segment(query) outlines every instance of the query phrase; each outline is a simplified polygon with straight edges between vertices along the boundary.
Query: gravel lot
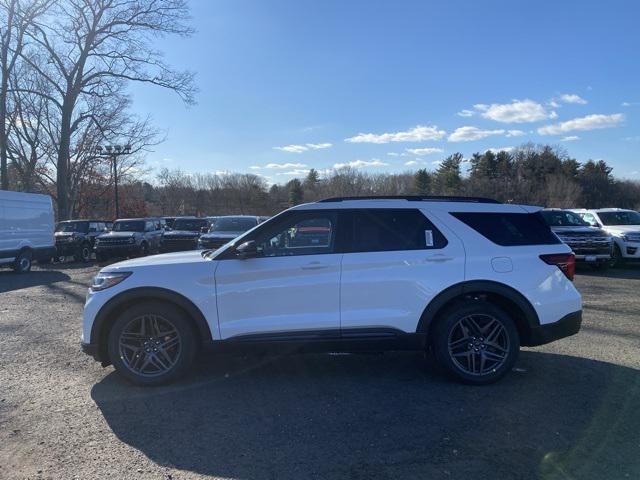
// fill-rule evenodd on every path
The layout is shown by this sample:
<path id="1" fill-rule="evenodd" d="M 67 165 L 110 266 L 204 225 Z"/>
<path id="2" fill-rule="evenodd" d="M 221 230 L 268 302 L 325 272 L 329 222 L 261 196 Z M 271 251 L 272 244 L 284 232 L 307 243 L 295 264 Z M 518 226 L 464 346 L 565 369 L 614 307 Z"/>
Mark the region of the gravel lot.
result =
<path id="1" fill-rule="evenodd" d="M 640 479 L 640 266 L 602 273 L 581 270 L 575 283 L 584 295 L 585 315 L 582 333 L 551 345 L 523 351 L 514 373 L 495 386 L 476 388 L 451 383 L 417 354 L 353 355 L 314 355 L 272 358 L 207 356 L 191 377 L 176 385 L 153 389 L 136 388 L 122 382 L 110 368 L 104 369 L 80 352 L 78 343 L 85 290 L 97 267 L 68 266 L 44 268 L 22 276 L 0 270 L 0 479 L 47 478 L 59 479 L 128 478 L 174 479 L 207 477 L 253 479 L 517 478 L 571 479 Z"/>

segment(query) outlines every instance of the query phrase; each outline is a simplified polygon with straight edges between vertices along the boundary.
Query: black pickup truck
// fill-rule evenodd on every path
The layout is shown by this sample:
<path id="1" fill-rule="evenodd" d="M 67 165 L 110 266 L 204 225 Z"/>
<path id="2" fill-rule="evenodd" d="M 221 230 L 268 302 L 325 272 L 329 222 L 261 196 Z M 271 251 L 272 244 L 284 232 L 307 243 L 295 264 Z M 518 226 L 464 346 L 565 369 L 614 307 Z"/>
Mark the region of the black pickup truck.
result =
<path id="1" fill-rule="evenodd" d="M 173 222 L 171 229 L 164 232 L 160 245 L 160 251 L 161 253 L 191 250 L 195 250 L 198 245 L 198 240 L 202 234 L 208 232 L 210 225 L 209 220 L 205 218 L 187 217 L 182 218 L 178 217 Z"/>

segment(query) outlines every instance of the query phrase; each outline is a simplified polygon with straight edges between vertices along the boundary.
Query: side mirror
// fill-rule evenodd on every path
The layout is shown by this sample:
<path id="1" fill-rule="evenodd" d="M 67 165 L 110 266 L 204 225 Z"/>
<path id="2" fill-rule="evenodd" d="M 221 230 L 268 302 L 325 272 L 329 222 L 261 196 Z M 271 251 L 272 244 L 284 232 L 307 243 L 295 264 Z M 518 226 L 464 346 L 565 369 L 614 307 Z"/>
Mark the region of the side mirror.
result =
<path id="1" fill-rule="evenodd" d="M 258 253 L 257 248 L 256 241 L 251 240 L 241 244 L 235 248 L 235 253 L 239 258 L 244 259 L 256 257 Z"/>

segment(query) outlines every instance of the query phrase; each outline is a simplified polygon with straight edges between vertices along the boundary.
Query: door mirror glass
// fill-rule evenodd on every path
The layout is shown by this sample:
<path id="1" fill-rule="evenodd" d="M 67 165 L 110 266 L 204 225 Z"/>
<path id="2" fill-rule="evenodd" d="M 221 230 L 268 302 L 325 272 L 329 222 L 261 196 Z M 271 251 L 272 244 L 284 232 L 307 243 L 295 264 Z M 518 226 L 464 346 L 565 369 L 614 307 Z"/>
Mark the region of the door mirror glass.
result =
<path id="1" fill-rule="evenodd" d="M 245 242 L 240 245 L 236 247 L 235 251 L 237 256 L 242 259 L 251 258 L 257 256 L 257 249 L 256 242 L 252 240 Z"/>

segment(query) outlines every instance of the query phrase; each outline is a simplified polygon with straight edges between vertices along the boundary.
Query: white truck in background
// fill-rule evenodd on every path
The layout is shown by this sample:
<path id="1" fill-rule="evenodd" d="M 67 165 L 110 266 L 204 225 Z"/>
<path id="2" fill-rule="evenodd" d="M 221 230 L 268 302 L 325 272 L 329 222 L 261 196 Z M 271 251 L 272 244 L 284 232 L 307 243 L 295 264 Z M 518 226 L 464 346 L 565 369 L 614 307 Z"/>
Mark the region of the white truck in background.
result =
<path id="1" fill-rule="evenodd" d="M 51 196 L 45 195 L 0 190 L 0 266 L 11 266 L 16 272 L 23 273 L 30 271 L 33 259 L 46 263 L 55 255 L 54 216 Z"/>

